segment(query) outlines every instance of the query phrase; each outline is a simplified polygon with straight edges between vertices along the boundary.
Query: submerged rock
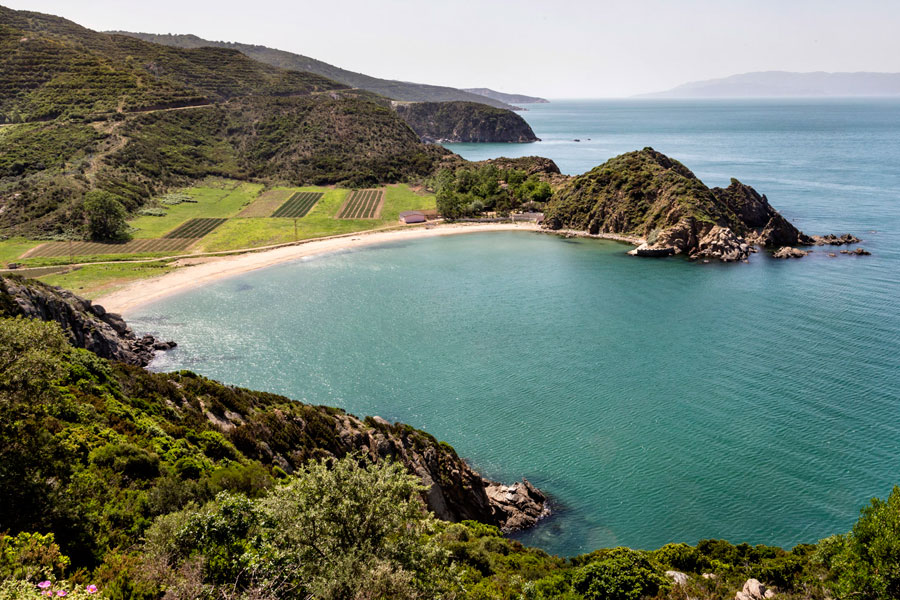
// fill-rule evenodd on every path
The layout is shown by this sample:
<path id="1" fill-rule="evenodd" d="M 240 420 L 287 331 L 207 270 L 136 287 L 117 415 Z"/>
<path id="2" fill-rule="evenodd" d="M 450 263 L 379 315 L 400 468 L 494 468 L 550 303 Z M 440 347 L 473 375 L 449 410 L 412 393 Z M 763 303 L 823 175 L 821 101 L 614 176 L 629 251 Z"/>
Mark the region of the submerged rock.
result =
<path id="1" fill-rule="evenodd" d="M 867 256 L 872 254 L 868 251 L 861 247 L 859 247 L 852 250 L 840 250 L 841 255 L 842 254 L 854 255 L 859 256 Z"/>

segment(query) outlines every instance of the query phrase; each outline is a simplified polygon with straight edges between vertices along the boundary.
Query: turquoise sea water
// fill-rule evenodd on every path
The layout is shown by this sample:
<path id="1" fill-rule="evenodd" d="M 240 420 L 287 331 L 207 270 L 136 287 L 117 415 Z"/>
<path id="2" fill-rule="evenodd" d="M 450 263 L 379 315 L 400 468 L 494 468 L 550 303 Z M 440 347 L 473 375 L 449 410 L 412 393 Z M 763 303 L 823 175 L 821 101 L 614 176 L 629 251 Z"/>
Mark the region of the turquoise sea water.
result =
<path id="1" fill-rule="evenodd" d="M 544 142 L 525 146 L 454 146 L 467 157 L 540 154 L 556 159 L 565 172 L 581 172 L 618 153 L 648 145 L 682 160 L 710 185 L 725 185 L 732 175 L 757 188 L 807 233 L 855 232 L 874 256 L 828 258 L 821 250 L 800 261 L 777 261 L 756 254 L 749 265 L 692 264 L 680 259 L 644 260 L 627 257 L 621 244 L 517 232 L 452 236 L 322 256 L 243 275 L 161 301 L 128 315 L 136 328 L 179 340 L 180 348 L 157 359 L 157 369 L 188 368 L 223 381 L 414 424 L 447 441 L 484 473 L 501 481 L 527 477 L 553 496 L 557 514 L 520 539 L 566 556 L 615 544 L 649 548 L 673 541 L 695 542 L 705 537 L 790 546 L 847 530 L 868 498 L 887 495 L 900 474 L 900 103 L 879 101 L 777 102 L 634 102 L 555 102 L 523 113 Z"/>

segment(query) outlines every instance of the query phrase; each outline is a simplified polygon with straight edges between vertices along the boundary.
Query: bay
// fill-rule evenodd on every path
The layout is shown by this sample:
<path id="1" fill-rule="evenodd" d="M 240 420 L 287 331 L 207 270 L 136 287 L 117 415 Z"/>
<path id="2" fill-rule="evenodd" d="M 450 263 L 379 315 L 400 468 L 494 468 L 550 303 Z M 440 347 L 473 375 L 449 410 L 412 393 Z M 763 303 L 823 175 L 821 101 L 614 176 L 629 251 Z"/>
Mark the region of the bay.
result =
<path id="1" fill-rule="evenodd" d="M 135 328 L 178 340 L 180 346 L 153 363 L 158 370 L 187 368 L 226 382 L 410 423 L 446 440 L 486 475 L 505 481 L 525 476 L 554 497 L 556 515 L 519 538 L 554 553 L 569 555 L 618 544 L 645 548 L 708 537 L 790 546 L 847 530 L 868 498 L 886 495 L 900 480 L 900 201 L 900 103 L 893 101 L 562 101 L 530 107 L 524 115 L 544 142 L 525 145 L 452 145 L 465 158 L 537 154 L 554 159 L 565 173 L 580 173 L 621 152 L 651 146 L 682 161 L 709 185 L 726 185 L 733 176 L 767 194 L 772 204 L 807 233 L 855 233 L 874 256 L 830 258 L 821 250 L 802 260 L 778 262 L 759 254 L 747 265 L 692 264 L 680 259 L 640 260 L 625 256 L 622 244 L 516 232 L 451 236 L 316 257 L 225 280 L 145 306 L 128 316 Z"/>

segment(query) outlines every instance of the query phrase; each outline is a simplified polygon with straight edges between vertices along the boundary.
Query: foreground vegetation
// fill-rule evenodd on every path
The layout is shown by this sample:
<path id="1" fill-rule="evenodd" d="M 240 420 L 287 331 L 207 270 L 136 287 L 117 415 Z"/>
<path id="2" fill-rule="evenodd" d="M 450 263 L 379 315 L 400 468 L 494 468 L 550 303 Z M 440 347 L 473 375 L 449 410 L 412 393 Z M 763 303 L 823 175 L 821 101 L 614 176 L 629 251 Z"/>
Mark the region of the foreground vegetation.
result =
<path id="1" fill-rule="evenodd" d="M 421 506 L 422 481 L 388 459 L 372 463 L 366 455 L 335 453 L 340 436 L 329 425 L 342 411 L 303 405 L 277 396 L 227 387 L 188 372 L 156 374 L 105 360 L 69 345 L 58 324 L 4 317 L 0 321 L 0 532 L 0 598 L 37 598 L 42 589 L 67 590 L 78 598 L 96 594 L 109 598 L 324 598 L 613 599 L 668 598 L 731 599 L 748 578 L 757 578 L 786 598 L 896 598 L 900 592 L 900 489 L 865 508 L 852 532 L 789 550 L 706 539 L 694 546 L 673 543 L 657 550 L 605 549 L 566 560 L 504 538 L 496 528 L 469 521 L 455 524 L 438 521 Z M 677 585 L 665 571 L 684 572 L 687 581 Z M 241 426 L 226 426 L 224 415 Z"/>

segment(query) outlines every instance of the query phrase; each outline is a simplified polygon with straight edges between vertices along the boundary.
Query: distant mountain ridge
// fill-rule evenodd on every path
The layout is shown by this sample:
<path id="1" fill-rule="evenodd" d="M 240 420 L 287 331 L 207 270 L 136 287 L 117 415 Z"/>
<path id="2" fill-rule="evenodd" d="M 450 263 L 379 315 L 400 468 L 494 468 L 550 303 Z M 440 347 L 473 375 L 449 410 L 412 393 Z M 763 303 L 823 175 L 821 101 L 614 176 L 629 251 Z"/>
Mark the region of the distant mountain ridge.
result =
<path id="1" fill-rule="evenodd" d="M 530 96 L 519 94 L 511 94 L 500 92 L 487 88 L 464 88 L 463 91 L 468 92 L 503 102 L 511 105 L 524 104 L 549 103 L 549 101 L 543 98 Z"/>
<path id="2" fill-rule="evenodd" d="M 510 104 L 493 98 L 450 87 L 382 79 L 343 69 L 313 58 L 264 46 L 231 42 L 207 40 L 191 34 L 159 34 L 119 31 L 112 31 L 107 33 L 129 36 L 149 42 L 185 49 L 194 49 L 204 47 L 218 47 L 236 50 L 253 59 L 279 68 L 316 74 L 349 86 L 366 90 L 395 100 L 411 102 L 430 102 L 459 101 L 478 102 L 499 108 L 514 109 Z"/>
<path id="3" fill-rule="evenodd" d="M 900 97 L 900 73 L 852 72 L 802 72 L 767 71 L 740 74 L 722 78 L 687 83 L 665 91 L 638 95 L 647 98 L 738 98 L 793 97 Z"/>

